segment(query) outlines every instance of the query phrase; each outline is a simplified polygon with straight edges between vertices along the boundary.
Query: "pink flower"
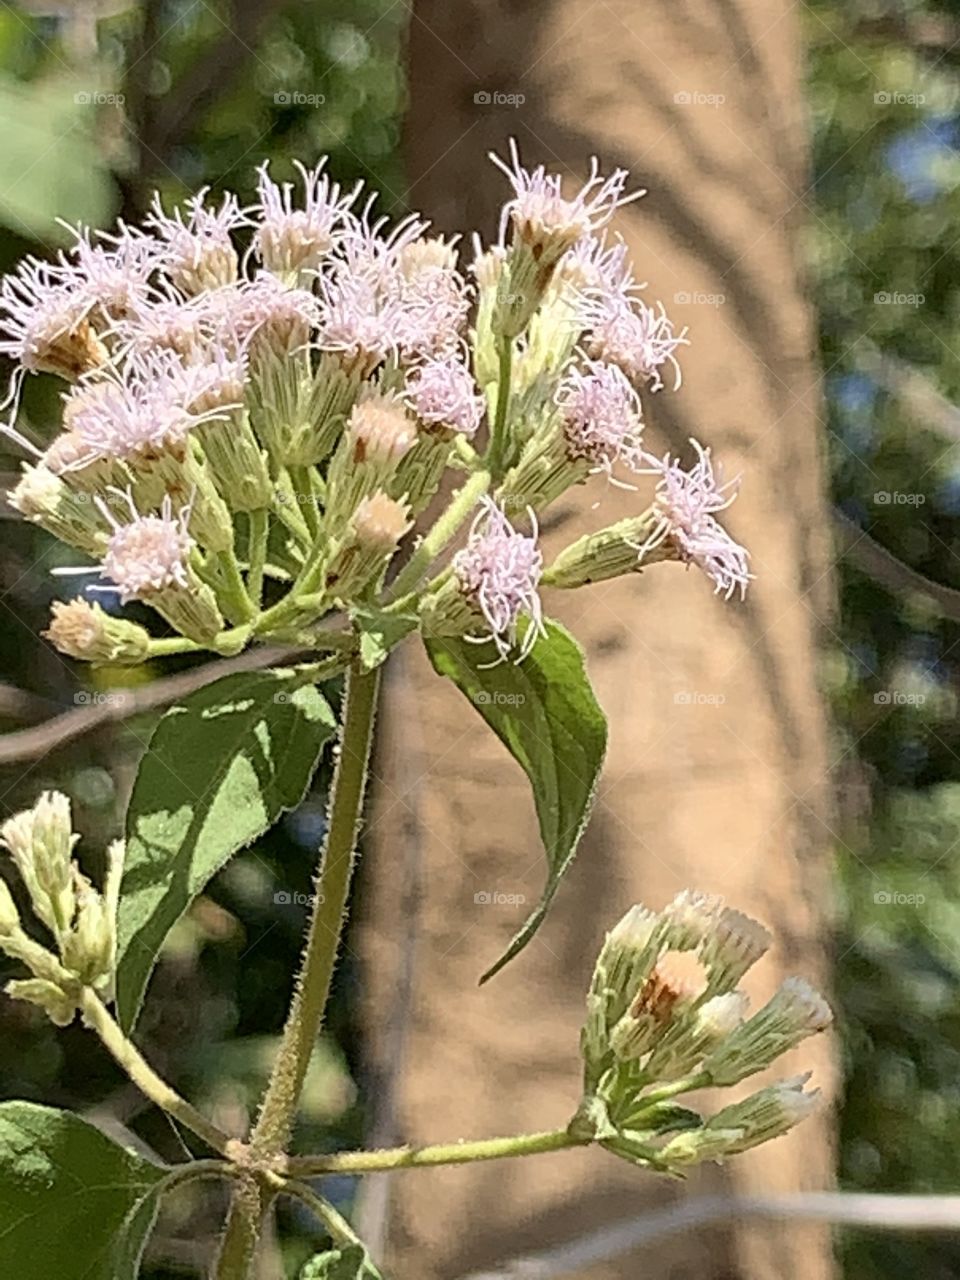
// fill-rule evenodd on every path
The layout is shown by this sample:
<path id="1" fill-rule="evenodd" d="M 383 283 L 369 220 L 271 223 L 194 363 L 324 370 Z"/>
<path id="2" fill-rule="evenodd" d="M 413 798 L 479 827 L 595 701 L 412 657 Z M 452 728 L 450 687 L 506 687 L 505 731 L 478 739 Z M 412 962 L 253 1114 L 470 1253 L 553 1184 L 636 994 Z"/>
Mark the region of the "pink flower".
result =
<path id="1" fill-rule="evenodd" d="M 439 359 L 429 360 L 415 367 L 407 377 L 406 388 L 406 400 L 418 418 L 426 424 L 450 427 L 469 438 L 475 434 L 481 423 L 485 410 L 485 400 L 477 391 L 473 377 L 464 363 L 453 355 Z"/>
<path id="2" fill-rule="evenodd" d="M 536 522 L 532 536 L 523 535 L 514 529 L 501 509 L 489 497 L 484 497 L 470 531 L 467 545 L 452 559 L 454 573 L 465 596 L 483 616 L 490 629 L 489 637 L 496 647 L 501 659 L 506 659 L 516 644 L 519 618 L 524 611 L 530 616 L 530 623 L 525 633 L 518 661 L 528 656 L 543 628 L 542 608 L 537 589 L 543 566 L 543 557 L 537 546 Z"/>
<path id="3" fill-rule="evenodd" d="M 582 321 L 592 328 L 585 342 L 589 353 L 599 359 L 618 364 L 635 384 L 648 385 L 653 392 L 663 389 L 662 368 L 666 363 L 672 366 L 674 373 L 674 390 L 679 388 L 682 378 L 680 367 L 674 353 L 679 346 L 688 344 L 685 327 L 678 335 L 674 331 L 673 324 L 660 305 L 655 310 L 637 298 L 619 301 L 611 305 L 607 299 L 601 297 L 583 305 L 581 309 Z"/>
<path id="4" fill-rule="evenodd" d="M 0 284 L 0 335 L 0 352 L 30 372 L 56 372 L 67 378 L 76 378 L 103 359 L 96 351 L 97 343 L 86 320 L 94 302 L 89 294 L 63 282 L 63 267 L 28 256 L 19 265 L 16 271 L 4 276 Z"/>
<path id="5" fill-rule="evenodd" d="M 189 508 L 184 508 L 174 517 L 170 495 L 165 496 L 159 515 L 142 516 L 137 511 L 130 494 L 120 494 L 114 489 L 113 494 L 125 498 L 130 517 L 128 524 L 117 521 L 106 502 L 98 498 L 94 500 L 112 529 L 100 571 L 119 591 L 122 604 L 134 599 L 149 599 L 150 595 L 171 588 L 186 588 L 190 585 L 187 570 L 188 559 L 194 543 L 187 531 Z M 106 591 L 114 588 L 104 586 L 91 589 Z"/>
<path id="6" fill-rule="evenodd" d="M 338 232 L 347 222 L 350 210 L 363 185 L 359 181 L 349 194 L 342 194 L 340 186 L 322 173 L 326 160 L 325 156 L 311 172 L 297 160 L 294 164 L 303 178 L 304 208 L 294 208 L 294 185 L 289 182 L 278 185 L 268 177 L 269 162 L 265 162 L 258 171 L 258 188 L 259 202 L 251 211 L 260 215 L 261 222 L 254 239 L 254 247 L 265 267 L 280 274 L 315 268 L 334 247 Z"/>
<path id="7" fill-rule="evenodd" d="M 398 297 L 401 305 L 399 347 L 407 358 L 453 355 L 460 343 L 471 305 L 471 291 L 457 269 L 457 254 L 455 242 L 446 242 L 438 237 L 407 244 L 398 255 Z"/>
<path id="8" fill-rule="evenodd" d="M 148 301 L 150 294 L 150 278 L 157 267 L 155 242 L 141 232 L 121 224 L 119 233 L 101 236 L 113 246 L 93 245 L 90 230 L 82 227 L 71 228 L 77 241 L 70 251 L 71 262 L 63 259 L 63 279 L 82 296 L 98 307 L 109 320 L 121 319 Z"/>
<path id="9" fill-rule="evenodd" d="M 729 507 L 737 496 L 739 477 L 724 485 L 714 470 L 709 450 L 692 440 L 700 459 L 692 469 L 686 470 L 668 454 L 661 460 L 645 454 L 650 473 L 659 476 L 654 506 L 658 522 L 653 532 L 640 549 L 641 558 L 647 551 L 667 541 L 671 543 L 683 561 L 695 564 L 715 583 L 715 590 L 729 599 L 738 588 L 742 599 L 753 576 L 748 569 L 749 553 L 733 539 L 715 518 L 715 514 Z"/>
<path id="10" fill-rule="evenodd" d="M 561 411 L 569 456 L 589 460 L 596 468 L 610 472 L 615 462 L 622 461 L 633 470 L 637 470 L 642 459 L 641 442 L 643 427 L 641 402 L 635 389 L 618 366 L 587 360 L 583 369 L 573 367 L 564 378 L 555 394 L 555 401 Z"/>
<path id="11" fill-rule="evenodd" d="M 507 176 L 514 188 L 514 197 L 504 207 L 501 218 L 500 239 L 504 244 L 508 221 L 512 221 L 516 234 L 525 242 L 555 245 L 561 253 L 608 223 L 617 209 L 641 197 L 645 192 L 640 190 L 624 196 L 628 172 L 617 168 L 607 179 L 600 176 L 598 160 L 592 157 L 590 177 L 575 197 L 566 200 L 562 195 L 560 175 L 548 174 L 543 164 L 528 172 L 521 164 L 516 139 L 510 139 L 510 164 L 491 152 L 490 158 Z"/>
<path id="12" fill-rule="evenodd" d="M 207 208 L 204 201 L 209 188 L 204 188 L 186 202 L 186 217 L 178 207 L 171 217 L 165 213 L 158 192 L 154 197 L 152 208 L 145 221 L 165 246 L 162 256 L 164 268 L 175 287 L 190 295 L 231 283 L 237 276 L 237 254 L 232 239 L 232 231 L 247 224 L 248 220 L 240 208 L 235 194 L 227 193 L 218 209 Z"/>

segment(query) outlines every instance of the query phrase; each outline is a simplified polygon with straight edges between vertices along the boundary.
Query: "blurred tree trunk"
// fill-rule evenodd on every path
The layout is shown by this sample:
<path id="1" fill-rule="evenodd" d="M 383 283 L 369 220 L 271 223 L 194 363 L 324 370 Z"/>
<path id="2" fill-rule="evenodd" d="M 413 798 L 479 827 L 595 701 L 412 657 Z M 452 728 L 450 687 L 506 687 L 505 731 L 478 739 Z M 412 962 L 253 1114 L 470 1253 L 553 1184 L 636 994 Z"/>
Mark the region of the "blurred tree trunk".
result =
<path id="1" fill-rule="evenodd" d="M 520 4 L 419 0 L 410 28 L 409 200 L 445 231 L 493 228 L 506 186 L 484 157 L 516 134 L 524 157 L 581 181 L 595 152 L 607 170 L 621 164 L 651 193 L 620 219 L 640 276 L 691 334 L 681 393 L 662 392 L 649 405 L 653 446 L 689 453 L 688 436 L 707 441 L 745 485 L 728 525 L 751 550 L 757 580 L 745 604 L 722 602 L 699 574 L 668 567 L 545 602 L 584 642 L 598 694 L 611 719 L 611 751 L 595 814 L 577 862 L 542 932 L 526 953 L 482 990 L 475 981 L 513 932 L 521 910 L 474 903 L 479 890 L 537 895 L 542 874 L 538 835 L 525 779 L 455 690 L 430 675 L 415 650 L 393 669 L 386 693 L 376 795 L 368 836 L 370 895 L 360 939 L 368 966 L 369 1020 L 381 1105 L 377 1137 L 417 1141 L 534 1129 L 563 1123 L 577 1100 L 577 1036 L 585 987 L 603 931 L 636 899 L 658 906 L 687 885 L 720 894 L 773 927 L 777 946 L 748 986 L 759 1000 L 788 972 L 823 977 L 825 869 L 831 838 L 825 721 L 816 681 L 816 648 L 832 604 L 812 315 L 803 291 L 797 241 L 809 182 L 799 31 L 787 0 L 600 0 Z M 681 1191 L 594 1151 L 467 1169 L 403 1174 L 365 1190 L 368 1225 L 389 1205 L 387 1262 L 397 1280 L 443 1280 L 687 1193 L 824 1188 L 832 1176 L 828 1115 L 722 1169 L 698 1172 Z M 822 1280 L 832 1272 L 829 1237 L 817 1228 L 753 1226 L 670 1239 L 650 1254 L 590 1268 L 589 1280 L 710 1276 Z M 598 483 L 548 522 L 547 550 L 634 510 L 636 496 Z M 831 1090 L 829 1047 L 824 1041 L 797 1054 Z M 517 108 L 476 96 L 525 94 Z M 415 996 L 404 1004 L 411 969 Z"/>

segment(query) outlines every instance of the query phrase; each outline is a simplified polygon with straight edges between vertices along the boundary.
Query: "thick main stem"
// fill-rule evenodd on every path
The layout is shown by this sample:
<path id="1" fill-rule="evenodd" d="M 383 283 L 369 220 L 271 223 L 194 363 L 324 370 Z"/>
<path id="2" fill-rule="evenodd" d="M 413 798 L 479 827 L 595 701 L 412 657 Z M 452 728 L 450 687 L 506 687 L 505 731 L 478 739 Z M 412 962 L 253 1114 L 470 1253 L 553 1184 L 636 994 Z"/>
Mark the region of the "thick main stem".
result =
<path id="1" fill-rule="evenodd" d="M 281 1155 L 289 1140 L 305 1076 L 323 1018 L 339 948 L 351 878 L 369 761 L 380 672 L 367 672 L 354 665 L 348 671 L 340 755 L 335 775 L 327 841 L 315 886 L 316 894 L 301 970 L 276 1061 L 250 1142 L 255 1155 Z"/>

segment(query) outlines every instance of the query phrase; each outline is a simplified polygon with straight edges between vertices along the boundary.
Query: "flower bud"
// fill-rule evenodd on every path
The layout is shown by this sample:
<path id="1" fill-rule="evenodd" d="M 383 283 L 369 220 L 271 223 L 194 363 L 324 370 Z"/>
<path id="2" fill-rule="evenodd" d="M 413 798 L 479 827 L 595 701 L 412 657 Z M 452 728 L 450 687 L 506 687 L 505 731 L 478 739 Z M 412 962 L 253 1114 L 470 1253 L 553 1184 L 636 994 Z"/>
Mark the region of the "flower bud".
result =
<path id="1" fill-rule="evenodd" d="M 650 564 L 677 557 L 665 542 L 644 552 L 644 547 L 655 526 L 655 519 L 649 512 L 636 517 L 629 517 L 595 533 L 583 536 L 561 551 L 544 573 L 544 584 L 557 588 L 570 589 L 641 571 Z"/>
<path id="2" fill-rule="evenodd" d="M 734 1149 L 735 1144 L 744 1138 L 744 1130 L 735 1128 L 704 1127 L 675 1135 L 659 1152 L 659 1158 L 668 1169 L 680 1169 L 709 1160 L 720 1162 Z"/>
<path id="3" fill-rule="evenodd" d="M 42 1009 L 56 1026 L 67 1027 L 73 1020 L 77 1010 L 77 1001 L 54 983 L 42 978 L 12 980 L 5 985 L 5 992 L 12 998 L 28 1002 Z"/>
<path id="4" fill-rule="evenodd" d="M 659 959 L 629 1008 L 613 1029 L 610 1040 L 615 1055 L 622 1060 L 635 1060 L 656 1046 L 675 1022 L 688 1012 L 705 988 L 706 974 L 698 959 L 688 951 L 667 951 Z"/>
<path id="5" fill-rule="evenodd" d="M 107 535 L 107 527 L 86 493 L 73 491 L 68 484 L 45 465 L 41 464 L 24 466 L 23 474 L 17 485 L 8 495 L 9 504 L 28 520 L 38 525 L 65 543 L 92 556 L 99 557 L 103 553 Z"/>
<path id="6" fill-rule="evenodd" d="M 218 491 L 231 511 L 265 510 L 269 507 L 274 495 L 274 487 L 270 478 L 267 454 L 260 448 L 249 421 L 249 414 L 245 410 L 232 413 L 228 419 L 211 421 L 203 424 L 196 429 L 196 435 L 201 445 L 207 469 L 212 477 Z"/>
<path id="7" fill-rule="evenodd" d="M 333 598 L 349 601 L 377 580 L 383 572 L 402 539 L 411 527 L 409 507 L 379 491 L 361 501 L 349 522 L 344 544 L 331 563 L 326 575 L 326 588 Z"/>
<path id="8" fill-rule="evenodd" d="M 822 1031 L 832 1022 L 832 1014 L 825 1000 L 803 979 L 795 977 L 787 979 L 769 1002 L 716 1048 L 704 1061 L 704 1070 L 715 1085 L 731 1085 L 762 1070 L 809 1035 Z"/>
<path id="9" fill-rule="evenodd" d="M 15 902 L 5 881 L 0 878 L 0 939 L 19 930 L 20 926 L 19 914 Z"/>
<path id="10" fill-rule="evenodd" d="M 55 601 L 52 605 L 52 616 L 49 628 L 41 634 L 59 651 L 78 660 L 101 664 L 137 665 L 145 660 L 149 651 L 150 637 L 145 628 L 126 619 L 114 617 L 103 610 L 100 605 L 77 598 L 69 602 Z"/>
<path id="11" fill-rule="evenodd" d="M 804 1087 L 811 1075 L 807 1073 L 777 1083 L 723 1109 L 710 1118 L 705 1127 L 708 1131 L 719 1132 L 738 1130 L 741 1136 L 731 1141 L 725 1153 L 732 1154 L 742 1152 L 785 1133 L 817 1108 L 821 1097 L 820 1090 L 805 1091 Z"/>
<path id="12" fill-rule="evenodd" d="M 692 1073 L 702 1060 L 705 1054 L 721 1043 L 741 1025 L 750 1003 L 743 993 L 731 992 L 708 1000 L 672 1025 L 657 1043 L 645 1065 L 645 1073 L 650 1079 L 663 1082 L 679 1079 Z"/>
<path id="13" fill-rule="evenodd" d="M 0 828 L 0 843 L 9 850 L 29 894 L 34 911 L 59 940 L 71 927 L 76 907 L 71 857 L 73 849 L 79 837 L 73 833 L 69 800 L 64 794 L 57 792 L 44 792 L 32 809 L 23 811 L 8 819 Z"/>
<path id="14" fill-rule="evenodd" d="M 398 395 L 376 393 L 358 402 L 352 410 L 343 435 L 331 461 L 327 476 L 327 506 L 329 527 L 335 531 L 355 513 L 363 499 L 378 491 L 386 491 L 397 474 L 401 462 L 417 443 L 417 427 Z"/>
<path id="15" fill-rule="evenodd" d="M 771 935 L 761 924 L 742 913 L 730 908 L 723 908 L 714 927 L 702 945 L 700 954 L 710 976 L 710 991 L 730 991 L 737 985 L 748 970 L 766 953 L 771 943 Z"/>

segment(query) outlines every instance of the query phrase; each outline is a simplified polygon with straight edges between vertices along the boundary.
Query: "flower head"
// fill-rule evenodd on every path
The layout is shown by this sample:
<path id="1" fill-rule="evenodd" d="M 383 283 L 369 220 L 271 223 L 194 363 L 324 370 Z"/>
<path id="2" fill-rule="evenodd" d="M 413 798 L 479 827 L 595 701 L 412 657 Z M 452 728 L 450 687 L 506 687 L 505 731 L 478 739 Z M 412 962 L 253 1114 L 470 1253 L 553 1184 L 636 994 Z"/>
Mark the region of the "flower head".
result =
<path id="1" fill-rule="evenodd" d="M 88 319 L 94 301 L 88 294 L 64 282 L 62 268 L 28 256 L 14 272 L 3 277 L 0 288 L 0 351 L 28 372 L 52 372 L 68 380 L 74 380 L 105 362 L 106 352 Z"/>
<path id="2" fill-rule="evenodd" d="M 590 176 L 579 192 L 571 199 L 563 198 L 560 175 L 549 174 L 542 164 L 530 171 L 523 168 L 515 139 L 510 139 L 510 163 L 493 154 L 489 157 L 506 175 L 513 186 L 514 197 L 504 206 L 501 223 L 501 242 L 505 239 L 507 222 L 511 222 L 518 237 L 525 243 L 548 248 L 554 260 L 587 236 L 606 225 L 617 209 L 644 195 L 644 190 L 624 195 L 628 174 L 625 169 L 616 169 L 607 179 L 601 176 L 597 159 L 592 157 Z"/>
<path id="3" fill-rule="evenodd" d="M 453 570 L 463 593 L 483 616 L 490 629 L 490 635 L 501 657 L 505 659 L 516 644 L 519 618 L 526 611 L 531 620 L 523 639 L 519 659 L 527 656 L 543 629 L 542 611 L 537 589 L 544 561 L 537 546 L 536 527 L 532 536 L 524 535 L 513 528 L 503 512 L 491 499 L 485 497 L 471 529 L 467 545 L 453 559 Z"/>
<path id="4" fill-rule="evenodd" d="M 210 208 L 204 203 L 209 188 L 204 188 L 186 202 L 186 214 L 178 208 L 171 217 L 165 213 L 158 193 L 154 197 L 153 206 L 145 221 L 164 245 L 163 262 L 167 275 L 175 287 L 189 296 L 232 283 L 237 277 L 237 255 L 231 232 L 247 222 L 235 195 L 227 193 L 218 209 Z"/>
<path id="5" fill-rule="evenodd" d="M 587 360 L 583 368 L 572 368 L 561 382 L 555 395 L 555 402 L 560 407 L 569 457 L 587 459 L 598 469 L 610 471 L 615 462 L 621 461 L 635 471 L 642 460 L 641 439 L 643 428 L 641 401 L 636 391 L 618 366 Z"/>
<path id="6" fill-rule="evenodd" d="M 260 214 L 260 224 L 254 238 L 254 247 L 266 269 L 282 274 L 316 268 L 335 245 L 338 231 L 344 226 L 361 187 L 359 182 L 348 195 L 322 171 L 326 162 L 326 156 L 311 171 L 298 161 L 294 162 L 303 180 L 304 208 L 294 208 L 294 183 L 277 184 L 268 175 L 269 162 L 265 162 L 258 172 L 258 203 L 251 212 Z"/>
<path id="7" fill-rule="evenodd" d="M 753 575 L 748 570 L 748 552 L 731 537 L 715 518 L 716 513 L 729 507 L 737 496 L 739 478 L 724 484 L 714 472 L 709 449 L 705 449 L 695 441 L 691 441 L 699 456 L 697 464 L 687 471 L 667 454 L 661 461 L 647 455 L 651 473 L 659 477 L 654 505 L 658 520 L 653 532 L 640 550 L 641 554 L 669 540 L 682 561 L 695 564 L 715 583 L 715 589 L 729 599 L 738 588 L 742 598 Z"/>
<path id="8" fill-rule="evenodd" d="M 119 321 L 150 300 L 150 279 L 157 267 L 155 242 L 138 230 L 128 227 L 121 223 L 119 233 L 100 235 L 109 244 L 94 244 L 89 228 L 70 228 L 76 239 L 68 258 L 62 258 L 65 283 L 91 302 L 109 322 Z"/>
<path id="9" fill-rule="evenodd" d="M 416 366 L 406 378 L 406 399 L 415 414 L 424 424 L 449 427 L 469 438 L 475 434 L 484 416 L 485 400 L 477 391 L 473 377 L 464 363 L 454 356 L 448 356 L 438 359 L 428 360 Z"/>
<path id="10" fill-rule="evenodd" d="M 673 323 L 659 304 L 656 308 L 649 307 L 639 299 L 619 300 L 611 306 L 604 297 L 585 300 L 581 305 L 581 322 L 591 329 L 586 342 L 589 353 L 596 358 L 618 364 L 635 385 L 648 385 L 653 392 L 663 389 L 662 368 L 669 364 L 674 370 L 674 391 L 681 385 L 681 372 L 675 354 L 679 346 L 688 344 L 685 328 L 678 335 L 674 330 Z"/>
<path id="11" fill-rule="evenodd" d="M 189 585 L 187 570 L 188 559 L 194 543 L 187 530 L 190 510 L 183 508 L 175 517 L 169 494 L 164 498 L 159 515 L 139 515 L 129 493 L 125 495 L 130 517 L 127 523 L 117 521 L 106 502 L 98 499 L 98 505 L 113 529 L 101 567 L 102 576 L 112 582 L 119 591 L 122 604 L 134 599 L 149 599 L 154 594 L 173 588 L 186 589 Z"/>

